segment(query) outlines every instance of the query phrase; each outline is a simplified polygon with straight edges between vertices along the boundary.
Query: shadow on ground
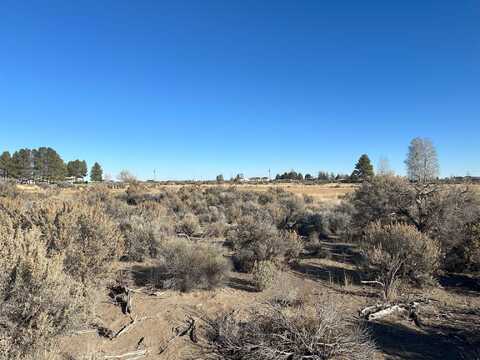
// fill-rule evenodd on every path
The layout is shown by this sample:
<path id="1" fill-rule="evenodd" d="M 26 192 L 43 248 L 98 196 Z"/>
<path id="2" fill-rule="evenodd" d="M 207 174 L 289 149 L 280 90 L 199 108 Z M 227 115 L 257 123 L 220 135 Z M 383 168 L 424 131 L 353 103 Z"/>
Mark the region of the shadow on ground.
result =
<path id="1" fill-rule="evenodd" d="M 324 281 L 333 284 L 343 285 L 347 282 L 357 285 L 361 283 L 361 276 L 358 271 L 354 270 L 347 269 L 340 267 L 329 266 L 308 264 L 309 263 L 300 263 L 292 266 L 293 270 L 304 275 L 312 280 L 320 281 Z"/>
<path id="2" fill-rule="evenodd" d="M 394 324 L 382 322 L 376 323 L 369 323 L 368 327 L 379 348 L 387 355 L 387 359 L 425 359 L 423 360 L 438 359 L 462 359 L 463 351 L 450 337 L 431 332 L 417 331 L 401 324 Z"/>
<path id="3" fill-rule="evenodd" d="M 257 291 L 252 282 L 235 276 L 230 276 L 227 282 L 227 286 L 228 286 L 233 289 L 250 292 L 257 292 Z"/>
<path id="4" fill-rule="evenodd" d="M 461 274 L 445 274 L 439 278 L 439 284 L 449 291 L 452 291 L 462 295 L 479 296 L 480 294 L 480 280 L 476 278 Z"/>

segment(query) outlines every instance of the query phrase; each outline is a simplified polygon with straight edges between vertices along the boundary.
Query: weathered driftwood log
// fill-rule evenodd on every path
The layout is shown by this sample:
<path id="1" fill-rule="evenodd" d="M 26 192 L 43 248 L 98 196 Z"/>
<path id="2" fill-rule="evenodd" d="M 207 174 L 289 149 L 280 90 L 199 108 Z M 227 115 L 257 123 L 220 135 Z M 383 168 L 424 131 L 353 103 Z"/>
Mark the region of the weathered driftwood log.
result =
<path id="1" fill-rule="evenodd" d="M 115 359 L 130 360 L 134 360 L 139 359 L 147 355 L 147 350 L 138 350 L 136 351 L 127 353 L 119 355 L 108 355 L 104 356 L 104 359 Z"/>
<path id="2" fill-rule="evenodd" d="M 135 319 L 131 319 L 130 323 L 127 324 L 120 329 L 116 334 L 111 337 L 112 340 L 117 338 L 126 333 L 136 324 L 137 320 Z"/>
<path id="3" fill-rule="evenodd" d="M 414 321 L 416 325 L 420 327 L 421 323 L 417 312 L 419 304 L 426 301 L 422 300 L 423 301 L 415 301 L 408 303 L 403 303 L 393 304 L 387 303 L 370 306 L 363 309 L 359 312 L 359 316 L 369 321 L 377 320 L 397 312 L 398 313 L 409 318 L 407 319 Z"/>

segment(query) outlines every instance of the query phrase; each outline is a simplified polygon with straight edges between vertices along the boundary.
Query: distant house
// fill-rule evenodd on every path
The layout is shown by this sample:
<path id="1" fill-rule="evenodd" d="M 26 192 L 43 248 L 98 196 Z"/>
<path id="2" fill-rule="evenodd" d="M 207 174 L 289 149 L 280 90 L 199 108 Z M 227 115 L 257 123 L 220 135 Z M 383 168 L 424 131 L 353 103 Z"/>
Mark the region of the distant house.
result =
<path id="1" fill-rule="evenodd" d="M 68 176 L 70 177 L 65 177 L 64 182 L 72 184 L 82 182 L 84 181 L 84 178 L 80 177 Z"/>

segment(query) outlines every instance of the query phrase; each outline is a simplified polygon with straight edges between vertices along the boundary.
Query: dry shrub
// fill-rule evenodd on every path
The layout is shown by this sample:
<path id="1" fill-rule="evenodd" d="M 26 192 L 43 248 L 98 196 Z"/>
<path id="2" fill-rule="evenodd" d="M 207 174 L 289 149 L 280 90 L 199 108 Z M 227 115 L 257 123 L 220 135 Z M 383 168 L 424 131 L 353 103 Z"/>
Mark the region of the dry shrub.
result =
<path id="1" fill-rule="evenodd" d="M 417 230 L 438 241 L 446 260 L 443 266 L 448 270 L 462 271 L 468 268 L 468 264 L 463 261 L 461 253 L 468 252 L 468 225 L 475 222 L 480 216 L 480 197 L 476 192 L 467 186 L 459 185 L 441 185 L 433 183 L 411 183 L 403 178 L 391 176 L 377 176 L 363 183 L 351 197 L 350 201 L 354 208 L 353 227 L 357 235 L 361 236 L 365 228 L 369 223 L 378 221 L 384 224 L 400 222 L 414 226 Z"/>
<path id="2" fill-rule="evenodd" d="M 34 226 L 39 228 L 46 243 L 49 252 L 60 252 L 67 248 L 72 240 L 77 227 L 78 211 L 78 206 L 75 206 L 73 202 L 62 201 L 53 199 L 46 199 L 46 200 L 32 203 L 30 206 L 26 206 L 22 212 L 23 218 L 23 227 L 30 227 Z"/>
<path id="3" fill-rule="evenodd" d="M 187 235 L 188 236 L 192 236 L 199 233 L 201 230 L 198 217 L 191 213 L 188 213 L 177 223 L 176 228 L 178 233 L 182 233 Z"/>
<path id="4" fill-rule="evenodd" d="M 269 301 L 271 304 L 286 307 L 300 306 L 304 304 L 305 297 L 305 293 L 300 291 L 296 283 L 284 272 L 279 272 L 275 277 L 275 279 L 269 290 Z"/>
<path id="5" fill-rule="evenodd" d="M 123 239 L 117 225 L 111 220 L 102 207 L 94 207 L 72 202 L 48 199 L 43 201 L 35 202 L 30 205 L 25 205 L 17 209 L 20 215 L 15 217 L 16 222 L 15 226 L 21 228 L 39 228 L 42 239 L 46 245 L 49 254 L 64 254 L 64 269 L 69 274 L 86 285 L 90 282 L 95 282 L 103 276 L 108 275 L 111 261 L 118 257 L 123 252 Z"/>
<path id="6" fill-rule="evenodd" d="M 318 234 L 320 238 L 324 239 L 333 237 L 333 236 L 347 239 L 350 232 L 353 210 L 350 204 L 346 202 L 342 202 L 341 204 L 333 206 L 325 205 L 318 207 L 312 207 L 306 210 L 298 219 L 295 225 L 295 227 L 302 236 L 309 236 L 314 233 Z"/>
<path id="7" fill-rule="evenodd" d="M 206 225 L 205 234 L 206 236 L 214 238 L 220 238 L 224 237 L 227 230 L 228 229 L 227 224 L 221 221 L 217 221 Z"/>
<path id="8" fill-rule="evenodd" d="M 0 197 L 6 197 L 13 198 L 17 197 L 20 193 L 15 183 L 0 180 Z"/>
<path id="9" fill-rule="evenodd" d="M 148 257 L 155 258 L 158 254 L 158 248 L 162 240 L 169 236 L 170 232 L 166 230 L 163 223 L 158 219 L 154 219 L 137 215 L 133 215 L 125 220 L 119 225 L 125 239 L 125 250 L 123 256 L 124 259 L 134 261 L 143 261 Z"/>
<path id="10" fill-rule="evenodd" d="M 105 213 L 102 209 L 86 207 L 78 209 L 76 224 L 77 224 L 69 245 L 66 249 L 65 264 L 65 271 L 86 285 L 89 282 L 95 282 L 101 278 L 107 276 L 111 267 L 111 261 L 119 257 L 123 250 L 123 240 L 120 232 L 117 226 Z"/>
<path id="11" fill-rule="evenodd" d="M 129 185 L 125 192 L 126 194 L 126 200 L 128 204 L 133 205 L 137 205 L 146 200 L 149 198 L 148 191 L 148 190 L 145 185 L 142 184 L 135 181 Z"/>
<path id="12" fill-rule="evenodd" d="M 377 221 L 384 223 L 390 223 L 393 221 L 410 223 L 409 214 L 415 201 L 415 189 L 405 178 L 394 176 L 376 176 L 364 182 L 361 185 L 350 197 L 350 201 L 354 208 L 353 225 L 356 231 L 360 232 L 367 227 L 369 223 Z"/>
<path id="13" fill-rule="evenodd" d="M 296 257 L 301 250 L 302 246 L 298 236 L 286 231 L 279 231 L 276 226 L 272 224 L 268 216 L 259 214 L 256 216 L 249 215 L 241 218 L 238 224 L 232 227 L 227 235 L 227 241 L 237 253 L 235 259 L 236 264 L 239 269 L 250 272 L 255 261 L 269 261 L 280 262 L 285 259 L 290 260 Z"/>
<path id="14" fill-rule="evenodd" d="M 15 229 L 10 219 L 3 217 L 0 222 L 0 359 L 16 359 L 39 358 L 36 354 L 47 350 L 52 346 L 55 336 L 65 334 L 80 324 L 87 316 L 90 302 L 85 299 L 81 285 L 63 272 L 63 255 L 47 256 L 46 245 L 42 239 L 39 231 L 35 228 L 27 230 Z"/>
<path id="15" fill-rule="evenodd" d="M 284 309 L 280 307 L 268 306 L 264 308 L 257 307 L 249 312 L 247 320 L 240 320 L 231 314 L 221 316 L 208 322 L 207 338 L 209 342 L 205 347 L 206 358 L 224 360 L 255 360 L 259 359 L 268 360 L 307 359 L 317 360 L 334 359 L 367 360 L 374 358 L 375 348 L 367 332 L 357 323 L 346 317 L 332 306 L 305 307 Z"/>
<path id="16" fill-rule="evenodd" d="M 449 270 L 459 272 L 467 270 L 472 271 L 480 271 L 480 221 L 475 221 L 477 222 L 467 224 L 462 232 L 464 238 L 447 253 L 445 261 L 445 267 Z"/>
<path id="17" fill-rule="evenodd" d="M 466 263 L 469 268 L 476 271 L 480 270 L 480 221 L 473 224 L 469 224 L 467 228 L 467 238 L 465 247 L 466 249 Z"/>
<path id="18" fill-rule="evenodd" d="M 197 244 L 185 239 L 172 239 L 163 243 L 160 252 L 161 265 L 156 270 L 156 286 L 167 288 L 171 288 L 186 292 L 196 289 L 212 289 L 221 286 L 225 280 L 230 267 L 226 258 L 222 256 L 221 252 L 216 248 L 206 244 Z"/>
<path id="19" fill-rule="evenodd" d="M 384 297 L 388 300 L 395 295 L 395 290 L 399 280 L 403 279 L 413 281 L 416 285 L 421 285 L 432 281 L 433 276 L 439 268 L 440 252 L 440 248 L 437 242 L 429 238 L 410 225 L 402 224 L 382 225 L 378 222 L 369 225 L 366 231 L 362 246 L 367 262 L 367 271 L 382 285 Z"/>
<path id="20" fill-rule="evenodd" d="M 267 260 L 265 261 L 259 261 L 255 262 L 252 271 L 253 277 L 253 281 L 255 288 L 259 291 L 263 291 L 269 288 L 273 284 L 277 272 L 277 268 L 273 262 Z"/>

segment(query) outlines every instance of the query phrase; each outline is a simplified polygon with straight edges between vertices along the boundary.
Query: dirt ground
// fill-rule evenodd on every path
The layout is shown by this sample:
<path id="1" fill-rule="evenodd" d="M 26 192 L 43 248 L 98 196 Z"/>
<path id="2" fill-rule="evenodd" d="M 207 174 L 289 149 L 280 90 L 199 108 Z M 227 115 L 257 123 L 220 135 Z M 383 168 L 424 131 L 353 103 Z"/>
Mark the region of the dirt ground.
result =
<path id="1" fill-rule="evenodd" d="M 116 333 L 134 320 L 134 324 L 118 338 L 110 340 L 93 332 L 77 333 L 61 340 L 60 353 L 68 354 L 75 359 L 137 359 L 136 350 L 146 350 L 146 356 L 140 359 L 203 359 L 198 353 L 199 346 L 194 344 L 188 336 L 176 337 L 177 332 L 187 326 L 189 319 L 195 319 L 201 344 L 202 338 L 203 319 L 232 311 L 240 312 L 271 298 L 273 289 L 260 293 L 254 290 L 249 275 L 232 272 L 224 287 L 213 291 L 195 291 L 188 293 L 166 291 L 154 296 L 139 292 L 133 295 L 132 311 L 131 315 L 124 315 L 119 307 L 112 303 L 106 292 L 99 295 L 101 301 L 98 311 L 98 321 L 104 328 Z M 395 315 L 367 325 L 378 348 L 377 359 L 478 359 L 474 353 L 475 347 L 480 348 L 480 282 L 465 276 L 460 275 L 440 278 L 440 286 L 415 294 L 415 289 L 410 289 L 410 297 L 426 297 L 430 302 L 420 308 L 421 328 L 405 318 Z M 307 303 L 333 302 L 344 312 L 355 317 L 360 309 L 380 301 L 377 289 L 360 284 L 360 273 L 351 260 L 354 253 L 349 245 L 339 244 L 325 244 L 331 255 L 329 259 L 321 259 L 305 256 L 297 265 L 287 270 L 283 281 L 296 288 Z M 129 274 L 128 286 L 134 289 L 142 289 L 142 279 L 149 274 L 151 268 L 144 264 L 122 264 Z"/>
<path id="2" fill-rule="evenodd" d="M 166 291 L 157 296 L 152 296 L 142 292 L 143 286 L 142 279 L 149 274 L 152 265 L 123 263 L 119 265 L 128 276 L 128 288 L 139 290 L 133 294 L 133 312 L 129 315 L 124 315 L 119 307 L 111 302 L 106 289 L 98 294 L 97 322 L 106 331 L 116 333 L 126 326 L 127 331 L 112 340 L 89 328 L 62 339 L 58 351 L 67 359 L 77 360 L 118 359 L 126 360 L 141 359 L 203 359 L 202 355 L 196 355 L 199 347 L 188 337 L 177 337 L 177 331 L 185 327 L 190 318 L 196 319 L 201 344 L 203 319 L 232 311 L 240 312 L 268 300 L 272 294 L 272 290 L 259 293 L 254 290 L 250 275 L 232 272 L 224 287 L 211 291 L 194 291 L 190 293 Z M 421 292 L 417 289 L 409 289 L 401 295 L 411 298 L 426 298 L 429 302 L 419 308 L 420 327 L 400 316 L 392 316 L 366 325 L 377 345 L 379 359 L 480 359 L 480 285 L 479 276 L 474 278 L 459 274 L 440 277 L 438 286 Z M 304 256 L 296 266 L 286 269 L 285 276 L 290 287 L 296 287 L 307 303 L 315 304 L 327 302 L 333 302 L 345 313 L 355 317 L 362 308 L 381 302 L 378 289 L 360 284 L 361 273 L 352 260 L 355 253 L 350 244 L 325 244 L 329 259 Z M 308 195 L 319 201 L 336 202 L 356 188 L 352 185 L 319 185 L 280 184 L 274 185 L 299 195 Z M 243 184 L 235 186 L 241 190 L 267 191 L 272 185 L 253 185 Z M 39 187 L 23 186 L 26 191 L 43 191 Z M 73 188 L 62 190 L 62 194 L 79 190 Z M 139 357 L 138 351 L 146 350 L 146 356 Z M 157 191 L 162 187 L 156 186 L 152 190 Z M 181 186 L 171 185 L 166 188 L 173 188 Z"/>

